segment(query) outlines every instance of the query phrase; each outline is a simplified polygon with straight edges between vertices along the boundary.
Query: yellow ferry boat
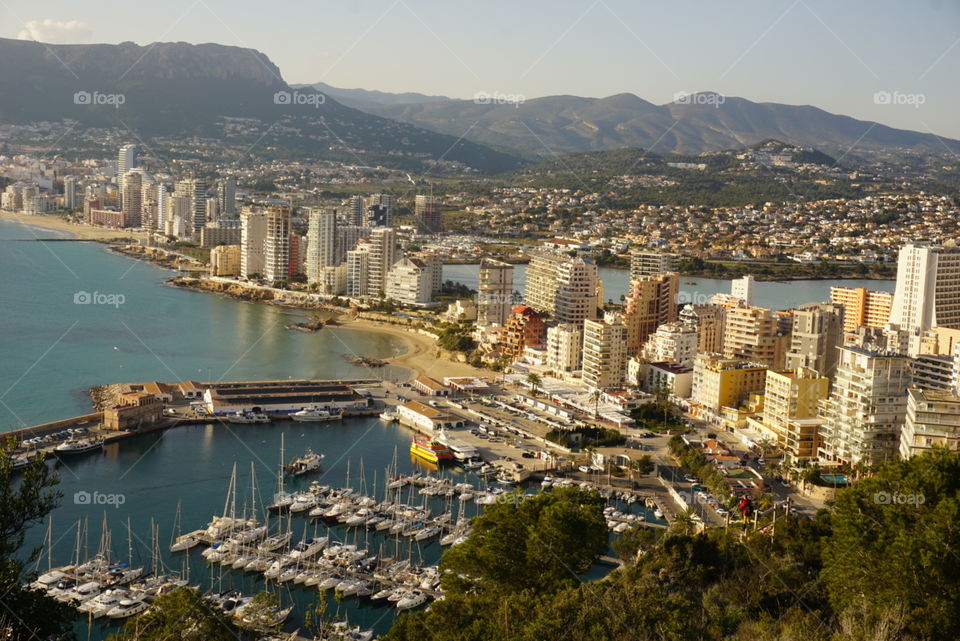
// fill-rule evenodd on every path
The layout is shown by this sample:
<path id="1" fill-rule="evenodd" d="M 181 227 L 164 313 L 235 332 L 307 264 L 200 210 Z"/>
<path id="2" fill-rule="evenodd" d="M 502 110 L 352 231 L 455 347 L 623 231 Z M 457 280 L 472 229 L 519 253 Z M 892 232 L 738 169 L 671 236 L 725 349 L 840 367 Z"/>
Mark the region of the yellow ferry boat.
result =
<path id="1" fill-rule="evenodd" d="M 447 446 L 432 438 L 422 435 L 415 435 L 411 444 L 410 452 L 424 459 L 433 463 L 439 463 L 444 461 L 453 460 L 453 454 Z"/>

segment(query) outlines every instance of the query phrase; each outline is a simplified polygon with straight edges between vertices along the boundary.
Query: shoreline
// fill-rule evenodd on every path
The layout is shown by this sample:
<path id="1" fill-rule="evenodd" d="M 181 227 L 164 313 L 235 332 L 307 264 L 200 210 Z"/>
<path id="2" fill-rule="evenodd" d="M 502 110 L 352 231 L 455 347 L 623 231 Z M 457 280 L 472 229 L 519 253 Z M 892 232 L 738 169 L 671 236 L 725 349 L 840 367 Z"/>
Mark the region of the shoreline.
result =
<path id="1" fill-rule="evenodd" d="M 411 373 L 407 381 L 424 375 L 441 381 L 447 377 L 480 377 L 489 378 L 499 375 L 494 370 L 480 369 L 465 363 L 444 358 L 439 347 L 428 336 L 401 327 L 379 323 L 368 319 L 353 319 L 341 321 L 335 326 L 322 330 L 336 332 L 342 330 L 357 332 L 385 334 L 402 340 L 407 350 L 397 356 L 385 359 L 389 365 L 406 369 Z"/>
<path id="2" fill-rule="evenodd" d="M 74 239 L 95 241 L 105 243 L 111 243 L 127 241 L 137 242 L 142 239 L 147 238 L 148 234 L 144 232 L 135 232 L 98 227 L 71 222 L 57 215 L 24 214 L 5 211 L 0 211 L 0 220 L 8 220 L 29 227 L 34 227 L 67 233 Z"/>

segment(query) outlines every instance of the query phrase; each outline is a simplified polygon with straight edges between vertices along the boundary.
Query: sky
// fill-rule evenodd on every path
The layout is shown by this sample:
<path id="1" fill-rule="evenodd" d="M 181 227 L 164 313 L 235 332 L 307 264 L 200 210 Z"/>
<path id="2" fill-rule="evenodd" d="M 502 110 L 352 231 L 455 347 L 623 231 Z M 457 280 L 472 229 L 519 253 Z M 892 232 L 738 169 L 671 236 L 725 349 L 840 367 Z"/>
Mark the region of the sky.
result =
<path id="1" fill-rule="evenodd" d="M 183 41 L 193 43 L 211 42 L 254 48 L 266 53 L 290 83 L 324 82 L 338 87 L 420 92 L 467 99 L 484 92 L 529 98 L 561 94 L 600 97 L 628 91 L 657 104 L 669 102 L 682 92 L 709 91 L 761 101 L 816 106 L 835 113 L 960 140 L 960 0 L 613 0 L 274 0 L 167 0 L 161 4 L 96 0 L 0 0 L 0 36 L 60 43 Z"/>

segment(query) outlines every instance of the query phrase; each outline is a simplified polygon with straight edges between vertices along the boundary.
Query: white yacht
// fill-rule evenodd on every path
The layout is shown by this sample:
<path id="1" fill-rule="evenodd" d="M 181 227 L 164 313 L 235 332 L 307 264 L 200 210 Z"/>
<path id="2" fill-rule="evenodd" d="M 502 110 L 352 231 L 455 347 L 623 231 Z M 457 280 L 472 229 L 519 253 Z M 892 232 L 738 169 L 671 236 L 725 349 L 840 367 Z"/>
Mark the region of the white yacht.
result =
<path id="1" fill-rule="evenodd" d="M 289 415 L 294 421 L 303 422 L 321 422 L 338 420 L 343 418 L 343 414 L 342 410 L 329 410 L 316 407 L 311 408 L 304 408 Z"/>
<path id="2" fill-rule="evenodd" d="M 150 606 L 145 600 L 134 598 L 125 598 L 120 600 L 118 604 L 106 612 L 106 616 L 115 619 L 121 619 L 130 617 L 143 612 Z"/>
<path id="3" fill-rule="evenodd" d="M 284 467 L 284 472 L 291 476 L 300 476 L 320 469 L 322 461 L 326 457 L 322 454 L 315 453 L 309 449 L 305 454 L 292 460 L 289 464 Z"/>
<path id="4" fill-rule="evenodd" d="M 244 411 L 239 411 L 235 413 L 228 415 L 227 420 L 229 423 L 240 424 L 255 424 L 270 423 L 272 419 L 266 414 L 262 412 Z"/>

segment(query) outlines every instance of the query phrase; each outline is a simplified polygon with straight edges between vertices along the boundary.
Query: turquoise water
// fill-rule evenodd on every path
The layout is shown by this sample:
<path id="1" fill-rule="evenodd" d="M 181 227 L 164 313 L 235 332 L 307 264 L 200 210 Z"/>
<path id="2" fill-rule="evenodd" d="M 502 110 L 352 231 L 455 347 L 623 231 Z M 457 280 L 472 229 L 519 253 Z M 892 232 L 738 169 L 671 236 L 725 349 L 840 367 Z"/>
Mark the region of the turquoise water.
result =
<path id="1" fill-rule="evenodd" d="M 403 372 L 395 368 L 371 369 L 351 365 L 342 356 L 356 352 L 374 358 L 388 358 L 402 350 L 402 341 L 388 335 L 335 330 L 309 334 L 284 329 L 284 325 L 304 319 L 303 313 L 266 305 L 240 302 L 221 297 L 162 285 L 173 273 L 109 252 L 101 244 L 77 242 L 8 242 L 16 238 L 33 238 L 29 230 L 16 223 L 0 220 L 0 335 L 3 346 L 0 368 L 0 431 L 88 412 L 91 403 L 86 391 L 91 386 L 122 381 L 237 380 L 310 377 L 315 378 L 397 377 Z M 74 304 L 74 296 L 85 292 L 97 300 L 88 304 Z"/>
<path id="2" fill-rule="evenodd" d="M 861 287 L 881 291 L 894 292 L 895 281 L 855 279 L 826 280 L 762 281 L 755 284 L 755 305 L 775 309 L 787 309 L 807 303 L 829 300 L 830 286 Z M 706 303 L 715 293 L 730 293 L 730 280 L 694 277 L 681 277 L 680 302 Z M 620 297 L 629 291 L 629 271 L 601 268 L 598 273 L 604 284 L 605 299 L 620 303 Z M 461 265 L 448 265 L 444 267 L 444 279 L 460 282 L 476 290 L 480 265 L 474 264 Z M 514 273 L 514 289 L 522 293 L 525 280 L 526 265 L 516 265 Z"/>
<path id="3" fill-rule="evenodd" d="M 821 474 L 821 477 L 825 482 L 833 484 L 846 484 L 847 480 L 846 475 L 842 474 Z"/>

